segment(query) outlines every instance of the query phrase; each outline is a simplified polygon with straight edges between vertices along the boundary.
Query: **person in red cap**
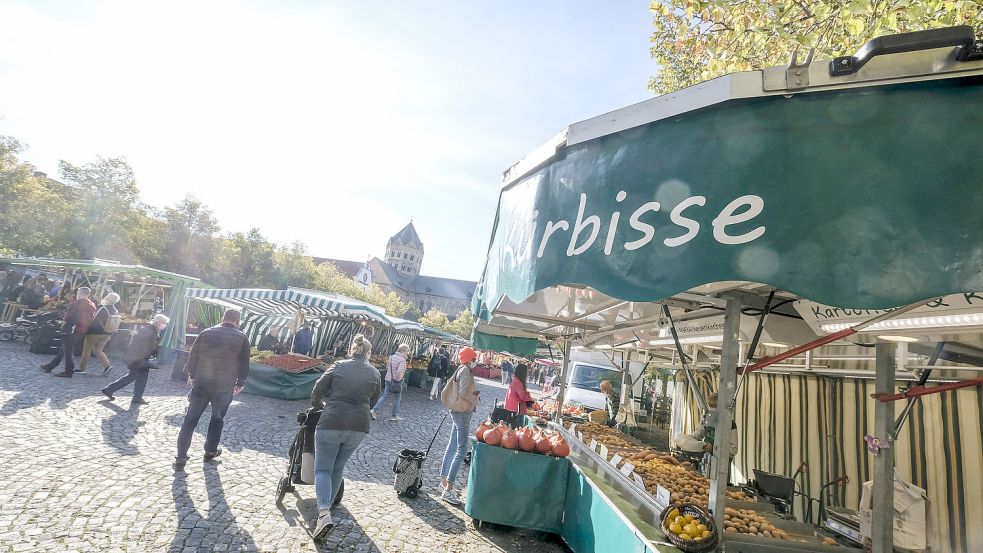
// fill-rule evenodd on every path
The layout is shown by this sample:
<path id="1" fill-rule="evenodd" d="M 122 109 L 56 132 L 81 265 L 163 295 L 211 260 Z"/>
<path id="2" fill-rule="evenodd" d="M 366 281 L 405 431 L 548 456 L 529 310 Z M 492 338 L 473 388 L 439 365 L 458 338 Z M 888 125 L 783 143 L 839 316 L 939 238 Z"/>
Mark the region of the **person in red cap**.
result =
<path id="1" fill-rule="evenodd" d="M 452 421 L 450 436 L 441 467 L 441 498 L 446 502 L 453 505 L 460 505 L 462 501 L 454 489 L 454 484 L 461 464 L 466 454 L 472 416 L 476 410 L 480 397 L 474 381 L 472 370 L 477 363 L 478 355 L 472 347 L 463 347 L 459 353 L 460 366 L 450 378 L 441 393 L 441 402 L 449 409 Z"/>

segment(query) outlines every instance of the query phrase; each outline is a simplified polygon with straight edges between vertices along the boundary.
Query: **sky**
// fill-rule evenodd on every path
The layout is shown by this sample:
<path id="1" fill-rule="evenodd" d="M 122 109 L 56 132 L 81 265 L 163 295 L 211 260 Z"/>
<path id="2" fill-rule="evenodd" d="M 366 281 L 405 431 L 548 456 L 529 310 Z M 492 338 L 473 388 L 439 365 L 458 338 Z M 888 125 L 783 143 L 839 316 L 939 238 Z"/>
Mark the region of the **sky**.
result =
<path id="1" fill-rule="evenodd" d="M 502 172 L 569 124 L 650 98 L 645 84 L 658 68 L 648 53 L 651 24 L 647 1 L 372 1 L 186 1 L 0 1 L 0 135 L 11 135 L 29 146 L 22 158 L 55 178 L 59 159 L 81 165 L 100 156 L 125 157 L 135 170 L 144 201 L 158 207 L 174 204 L 190 193 L 210 206 L 226 233 L 256 227 L 275 243 L 304 242 L 312 255 L 353 260 L 384 256 L 385 242 L 412 219 L 426 247 L 422 274 L 472 280 L 480 278 L 496 209 Z"/>

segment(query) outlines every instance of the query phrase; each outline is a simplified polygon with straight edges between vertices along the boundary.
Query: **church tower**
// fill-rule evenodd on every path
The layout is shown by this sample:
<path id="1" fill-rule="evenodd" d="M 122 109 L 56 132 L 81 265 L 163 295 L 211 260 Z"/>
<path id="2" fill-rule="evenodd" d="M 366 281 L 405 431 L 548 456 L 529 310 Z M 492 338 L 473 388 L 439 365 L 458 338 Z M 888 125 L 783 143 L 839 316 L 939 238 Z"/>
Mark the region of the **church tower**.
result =
<path id="1" fill-rule="evenodd" d="M 409 276 L 419 276 L 424 250 L 423 244 L 411 222 L 389 239 L 386 248 L 385 260 L 400 273 Z"/>

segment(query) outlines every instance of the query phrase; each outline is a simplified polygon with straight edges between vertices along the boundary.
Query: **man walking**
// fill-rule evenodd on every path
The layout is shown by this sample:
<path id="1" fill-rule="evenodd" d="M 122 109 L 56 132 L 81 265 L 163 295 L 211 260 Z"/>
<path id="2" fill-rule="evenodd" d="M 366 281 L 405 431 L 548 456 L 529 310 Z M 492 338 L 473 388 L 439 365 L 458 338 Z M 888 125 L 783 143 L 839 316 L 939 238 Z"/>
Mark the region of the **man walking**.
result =
<path id="1" fill-rule="evenodd" d="M 160 334 L 169 322 L 169 318 L 161 314 L 154 316 L 150 324 L 141 326 L 131 341 L 124 359 L 128 369 L 128 373 L 100 391 L 111 400 L 115 399 L 113 394 L 130 383 L 134 383 L 134 389 L 130 406 L 147 404 L 143 397 L 151 369 L 156 369 L 157 365 L 149 360 L 157 357 Z"/>
<path id="2" fill-rule="evenodd" d="M 246 381 L 249 367 L 250 345 L 246 335 L 237 329 L 240 321 L 240 312 L 234 309 L 227 309 L 224 314 L 222 323 L 218 326 L 207 329 L 197 337 L 190 352 L 186 367 L 191 385 L 188 408 L 177 440 L 177 455 L 173 467 L 177 472 L 183 470 L 187 461 L 193 433 L 206 407 L 211 405 L 211 416 L 206 437 L 204 459 L 209 462 L 220 455 L 219 443 L 226 413 L 234 396 L 240 393 Z"/>
<path id="3" fill-rule="evenodd" d="M 503 384 L 510 384 L 512 379 L 512 375 L 514 371 L 514 366 L 510 358 L 506 358 L 501 365 L 501 379 Z"/>
<path id="4" fill-rule="evenodd" d="M 49 373 L 62 362 L 64 357 L 65 367 L 63 372 L 55 373 L 54 376 L 61 377 L 72 377 L 75 369 L 74 357 L 76 340 L 84 338 L 90 323 L 96 311 L 96 306 L 89 298 L 92 289 L 85 287 L 80 287 L 77 291 L 75 300 L 70 303 L 65 313 L 61 329 L 62 339 L 62 349 L 51 362 L 41 365 L 41 370 Z"/>

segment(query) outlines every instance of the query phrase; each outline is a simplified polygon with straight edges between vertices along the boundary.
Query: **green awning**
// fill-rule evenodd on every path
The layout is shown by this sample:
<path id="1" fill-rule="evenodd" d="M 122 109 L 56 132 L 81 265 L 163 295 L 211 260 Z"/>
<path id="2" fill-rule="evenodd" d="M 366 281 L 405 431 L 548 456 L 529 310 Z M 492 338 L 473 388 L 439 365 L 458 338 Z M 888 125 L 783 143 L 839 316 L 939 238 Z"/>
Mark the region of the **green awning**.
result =
<path id="1" fill-rule="evenodd" d="M 538 346 L 538 340 L 534 338 L 511 337 L 486 333 L 476 330 L 472 336 L 473 347 L 480 350 L 490 350 L 498 352 L 507 352 L 516 355 L 524 356 L 535 354 Z"/>
<path id="2" fill-rule="evenodd" d="M 977 147 L 983 131 L 983 75 L 951 77 L 912 83 L 876 83 L 862 87 L 742 97 L 687 108 L 680 113 L 609 133 L 603 130 L 646 111 L 670 110 L 670 103 L 698 97 L 703 85 L 598 118 L 589 125 L 602 128 L 595 137 L 574 142 L 575 127 L 539 162 L 519 163 L 501 193 L 484 274 L 475 296 L 474 311 L 487 320 L 505 296 L 517 304 L 551 285 L 572 284 L 627 301 L 657 301 L 704 284 L 725 281 L 751 281 L 770 285 L 828 305 L 868 309 L 887 308 L 946 294 L 983 289 L 983 157 Z"/>

